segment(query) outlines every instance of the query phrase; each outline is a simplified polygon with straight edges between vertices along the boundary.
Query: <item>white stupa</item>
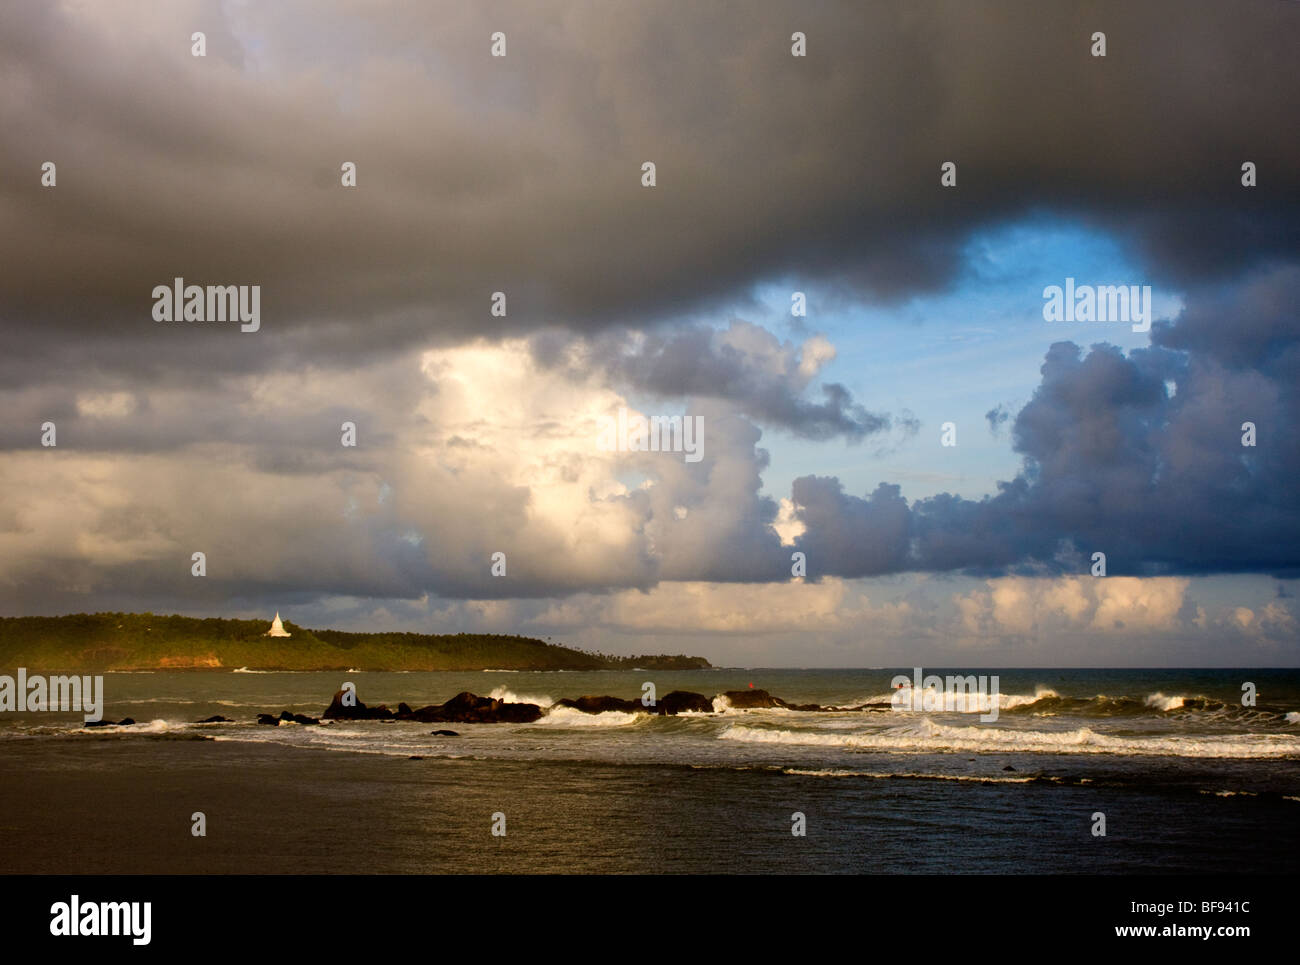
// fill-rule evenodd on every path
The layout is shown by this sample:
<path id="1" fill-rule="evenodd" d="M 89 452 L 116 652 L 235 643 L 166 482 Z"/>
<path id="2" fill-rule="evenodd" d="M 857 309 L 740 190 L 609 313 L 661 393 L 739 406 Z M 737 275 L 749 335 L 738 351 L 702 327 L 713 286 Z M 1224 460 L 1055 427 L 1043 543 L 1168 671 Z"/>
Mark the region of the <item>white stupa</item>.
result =
<path id="1" fill-rule="evenodd" d="M 271 637 L 290 637 L 291 635 L 284 627 L 279 614 L 278 610 L 270 628 L 265 635 Z"/>

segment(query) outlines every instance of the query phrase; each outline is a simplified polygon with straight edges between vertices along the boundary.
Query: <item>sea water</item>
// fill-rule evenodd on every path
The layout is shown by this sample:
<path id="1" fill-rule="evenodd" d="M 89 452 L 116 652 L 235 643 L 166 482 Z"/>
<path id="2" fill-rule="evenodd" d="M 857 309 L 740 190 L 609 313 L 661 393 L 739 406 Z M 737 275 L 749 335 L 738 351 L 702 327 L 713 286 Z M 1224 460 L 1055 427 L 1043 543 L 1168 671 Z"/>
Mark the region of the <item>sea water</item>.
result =
<path id="1" fill-rule="evenodd" d="M 32 836 L 47 842 L 46 857 L 59 864 L 57 828 L 77 801 L 126 796 L 99 851 L 93 834 L 79 839 L 101 871 L 396 871 L 1112 871 L 1295 871 L 1300 822 L 1300 671 L 925 669 L 938 674 L 998 673 L 998 721 L 984 722 L 977 710 L 900 710 L 889 683 L 912 668 L 884 669 L 421 673 L 336 673 L 162 672 L 105 675 L 103 717 L 136 719 L 135 726 L 90 728 L 72 714 L 0 714 L 0 775 L 8 764 L 27 793 L 44 794 L 49 806 L 34 810 L 0 787 L 0 858 L 19 871 Z M 714 712 L 675 716 L 615 712 L 593 715 L 559 707 L 532 724 L 429 724 L 375 721 L 259 727 L 258 713 L 319 715 L 346 679 L 366 704 L 437 704 L 463 690 L 547 707 L 558 698 L 594 694 L 639 699 L 648 680 L 658 693 L 763 689 L 787 702 L 863 708 L 847 712 L 737 710 L 718 700 Z M 153 787 L 183 798 L 186 817 L 209 797 L 209 825 L 222 833 L 195 869 L 195 849 L 152 840 L 169 806 Z M 507 814 L 508 836 L 494 841 L 488 830 L 492 813 Z M 804 817 L 805 834 L 791 834 L 796 812 Z M 1106 814 L 1106 835 L 1094 833 L 1098 812 Z M 218 713 L 233 723 L 194 723 Z"/>

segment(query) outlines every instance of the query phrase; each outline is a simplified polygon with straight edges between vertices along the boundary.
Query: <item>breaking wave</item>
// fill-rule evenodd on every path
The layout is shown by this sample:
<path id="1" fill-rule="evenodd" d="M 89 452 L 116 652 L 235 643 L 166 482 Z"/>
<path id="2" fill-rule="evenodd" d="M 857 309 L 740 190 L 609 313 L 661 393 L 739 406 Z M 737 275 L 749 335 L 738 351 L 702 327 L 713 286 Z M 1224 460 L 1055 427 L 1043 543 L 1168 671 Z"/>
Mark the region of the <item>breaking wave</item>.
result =
<path id="1" fill-rule="evenodd" d="M 139 735 L 160 734 L 165 734 L 179 727 L 184 728 L 184 723 L 172 722 L 159 718 L 146 723 L 141 723 L 125 725 L 109 725 L 93 727 L 85 727 L 78 729 L 76 733 L 82 733 L 98 735 L 113 734 L 135 734 Z"/>
<path id="2" fill-rule="evenodd" d="M 1099 694 L 1092 697 L 1065 697 L 1050 688 L 1039 687 L 1034 694 L 998 694 L 999 713 L 1033 716 L 1052 716 L 1067 715 L 1101 718 L 1204 714 L 1228 720 L 1246 720 L 1264 723 L 1300 723 L 1300 714 L 1280 714 L 1225 702 L 1201 695 L 1166 694 L 1158 691 L 1141 697 Z M 993 695 L 957 692 L 949 695 L 931 688 L 914 695 L 906 688 L 895 695 L 882 695 L 869 698 L 855 706 L 862 707 L 891 706 L 900 711 L 934 711 L 960 713 L 989 713 Z"/>
<path id="3" fill-rule="evenodd" d="M 833 734 L 732 725 L 718 735 L 720 739 L 752 743 L 806 745 L 893 752 L 975 752 L 994 751 L 1035 753 L 1141 755 L 1243 759 L 1260 758 L 1300 757 L 1300 738 L 1288 735 L 1119 736 L 1100 733 L 1086 727 L 1060 731 L 1041 731 L 969 726 L 945 726 L 927 718 L 901 726 L 865 733 Z"/>
<path id="4" fill-rule="evenodd" d="M 853 771 L 830 769 L 810 769 L 786 768 L 781 773 L 792 776 L 803 776 L 837 778 L 902 779 L 947 781 L 977 783 L 1021 784 L 1045 780 L 1037 776 L 996 776 L 958 775 L 934 773 Z"/>
<path id="5" fill-rule="evenodd" d="M 878 706 L 883 704 L 900 711 L 942 711 L 960 713 L 990 713 L 995 703 L 1000 712 L 1024 708 L 1030 708 L 1062 699 L 1055 691 L 1045 688 L 1039 688 L 1034 695 L 970 692 L 957 690 L 945 691 L 930 687 L 919 690 L 906 686 L 889 695 L 873 697 L 866 700 L 861 706 Z"/>
<path id="6" fill-rule="evenodd" d="M 609 711 L 593 714 L 567 707 L 553 707 L 541 718 L 534 723 L 538 726 L 582 727 L 610 727 L 625 726 L 649 719 L 649 715 L 614 711 Z"/>
<path id="7" fill-rule="evenodd" d="M 547 696 L 539 696 L 519 695 L 504 686 L 498 686 L 487 695 L 491 698 L 510 703 L 530 703 L 545 708 L 554 703 L 553 697 Z"/>

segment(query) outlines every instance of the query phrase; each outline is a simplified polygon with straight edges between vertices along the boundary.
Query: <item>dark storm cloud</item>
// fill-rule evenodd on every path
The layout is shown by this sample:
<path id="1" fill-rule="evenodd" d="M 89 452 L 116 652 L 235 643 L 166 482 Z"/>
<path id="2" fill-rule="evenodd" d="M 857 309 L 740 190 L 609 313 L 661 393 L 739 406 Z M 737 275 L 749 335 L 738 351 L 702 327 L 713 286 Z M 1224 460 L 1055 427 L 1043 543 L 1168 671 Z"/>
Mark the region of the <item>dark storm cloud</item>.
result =
<path id="1" fill-rule="evenodd" d="M 559 332 L 542 333 L 530 341 L 534 359 L 548 368 L 561 368 L 573 379 L 598 374 L 615 385 L 660 398 L 715 398 L 729 400 L 759 424 L 785 429 L 801 437 L 818 441 L 839 437 L 855 442 L 889 430 L 896 423 L 889 414 L 868 412 L 841 383 L 823 383 L 814 390 L 810 388 L 821 365 L 835 354 L 827 340 L 814 338 L 800 345 L 780 341 L 762 327 L 734 319 L 727 329 L 684 327 L 671 332 L 646 334 L 632 342 L 615 335 L 574 340 Z M 915 420 L 904 413 L 896 422 L 905 434 L 915 434 Z M 806 396 L 810 390 L 823 401 L 810 401 Z"/>
<path id="2" fill-rule="evenodd" d="M 282 4 L 239 7 L 150 3 L 67 9 L 33 0 L 7 4 L 0 36 L 0 172 L 0 310 L 7 385 L 62 378 L 93 360 L 104 377 L 171 379 L 300 362 L 346 366 L 412 344 L 563 326 L 584 330 L 657 321 L 732 298 L 762 278 L 791 277 L 830 296 L 892 298 L 943 285 L 953 274 L 969 231 L 1042 207 L 1079 215 L 1131 240 L 1161 281 L 1203 280 L 1298 248 L 1300 176 L 1295 92 L 1300 83 L 1296 5 L 1270 2 L 1040 3 L 728 3 Z M 263 332 L 163 338 L 149 315 L 151 288 L 179 275 L 191 282 L 263 285 Z M 844 409 L 832 390 L 811 420 L 850 435 L 862 414 Z M 511 299 L 505 319 L 488 314 L 489 294 L 503 289 Z M 37 176 L 43 160 L 58 163 L 58 187 L 41 188 Z M 958 162 L 958 188 L 939 188 L 939 163 Z M 1238 186 L 1242 160 L 1259 164 L 1259 188 Z M 207 30 L 209 57 L 190 57 L 189 33 Z M 358 188 L 338 186 L 341 161 L 358 162 Z M 491 31 L 507 32 L 508 57 L 487 56 Z M 1107 31 L 1108 57 L 1088 55 L 1093 30 Z M 808 57 L 790 57 L 792 31 L 808 34 Z M 658 187 L 640 187 L 640 164 L 658 164 Z"/>
<path id="3" fill-rule="evenodd" d="M 801 476 L 792 485 L 792 500 L 799 508 L 799 518 L 808 529 L 797 542 L 798 548 L 807 554 L 811 574 L 831 573 L 848 577 L 871 576 L 906 569 L 910 518 L 909 509 L 897 486 L 882 483 L 866 500 L 845 495 L 836 479 Z"/>
<path id="4" fill-rule="evenodd" d="M 1233 371 L 1256 367 L 1272 377 L 1293 380 L 1300 370 L 1300 358 L 1296 354 L 1300 344 L 1300 266 L 1294 264 L 1256 273 L 1243 289 L 1202 292 L 1174 324 L 1159 321 L 1152 327 L 1155 344 L 1206 355 Z"/>
<path id="5" fill-rule="evenodd" d="M 1287 267 L 1261 271 L 1228 290 L 1194 294 L 1178 320 L 1158 330 L 1155 347 L 1126 354 L 1104 343 L 1086 351 L 1068 341 L 1052 345 L 1043 364 L 1041 385 L 1013 422 L 1014 447 L 1025 459 L 1024 471 L 995 495 L 976 502 L 946 494 L 914 503 L 903 527 L 895 503 L 881 498 L 884 487 L 866 499 L 843 494 L 837 479 L 796 479 L 795 502 L 809 501 L 799 515 L 809 528 L 798 544 L 809 549 L 810 571 L 844 574 L 879 572 L 882 551 L 899 569 L 996 571 L 1015 569 L 1085 572 L 1092 552 L 1106 553 L 1108 574 L 1182 574 L 1261 571 L 1291 576 L 1300 571 L 1300 499 L 1294 482 L 1300 473 L 1300 405 L 1295 362 L 1300 346 L 1300 271 Z M 1256 426 L 1257 446 L 1242 446 L 1244 422 Z"/>
<path id="6" fill-rule="evenodd" d="M 723 333 L 683 322 L 743 303 L 757 283 L 789 280 L 824 305 L 905 298 L 949 283 L 973 231 L 1043 210 L 1088 221 L 1129 243 L 1150 280 L 1188 290 L 1186 311 L 1144 351 L 1053 345 L 1038 390 L 1011 427 L 1025 471 L 984 501 L 944 495 L 909 505 L 889 481 L 860 499 L 830 477 L 800 477 L 791 492 L 811 575 L 865 576 L 908 570 L 1070 570 L 1104 550 L 1111 573 L 1297 571 L 1300 411 L 1296 391 L 1300 170 L 1298 5 L 1272 2 L 918 3 L 350 3 L 57 5 L 19 0 L 0 12 L 0 429 L 5 607 L 71 609 L 90 592 L 105 601 L 317 599 L 322 595 L 516 597 L 653 586 L 658 580 L 788 580 L 791 550 L 775 535 L 779 506 L 762 492 L 764 426 L 815 439 L 866 439 L 916 421 L 871 411 L 836 383 L 819 383 L 807 351 L 741 325 Z M 488 431 L 473 433 L 486 392 L 455 399 L 457 371 L 421 374 L 418 348 L 526 336 L 537 362 L 657 395 L 698 397 L 708 418 L 708 457 L 697 466 L 629 457 L 631 471 L 655 485 L 611 488 L 583 440 L 556 452 L 537 445 L 552 417 L 540 388 Z M 262 285 L 262 331 L 151 320 L 151 289 L 179 275 L 189 283 Z M 340 421 L 356 419 L 367 445 L 352 453 L 338 444 Z M 56 419 L 63 450 L 36 449 L 34 426 Z M 509 546 L 511 582 L 494 580 L 485 561 Z M 591 401 L 556 389 L 561 420 Z M 191 549 L 210 553 L 209 577 L 189 576 Z M 493 30 L 508 33 L 508 58 L 487 56 Z M 190 57 L 191 31 L 208 32 L 209 57 Z M 338 186 L 342 161 L 358 163 L 358 188 Z M 1092 31 L 1107 31 L 1108 57 L 1088 56 Z M 939 187 L 942 161 L 958 162 L 958 187 Z M 790 57 L 791 31 L 808 34 L 809 57 Z M 1242 161 L 1259 165 L 1259 187 L 1240 187 Z M 58 187 L 40 187 L 40 164 L 58 163 Z M 1259 446 L 1241 448 L 1241 422 L 1258 425 Z M 658 164 L 658 187 L 640 187 L 644 160 Z M 489 314 L 491 292 L 508 293 L 506 317 Z"/>
<path id="7" fill-rule="evenodd" d="M 463 365 L 430 366 L 430 389 L 410 404 L 430 417 L 398 419 L 397 437 L 334 460 L 321 458 L 319 442 L 295 444 L 284 427 L 306 424 L 332 393 L 361 396 L 360 390 L 320 379 L 275 386 L 254 413 L 282 411 L 283 444 L 197 447 L 192 457 L 161 456 L 146 450 L 122 459 L 62 450 L 16 452 L 0 463 L 6 498 L 0 509 L 6 578 L 0 599 L 9 609 L 79 610 L 78 599 L 156 608 L 159 596 L 196 606 L 224 599 L 312 600 L 331 595 L 413 600 L 428 595 L 477 599 L 528 598 L 654 586 L 662 581 L 765 582 L 789 580 L 792 550 L 806 553 L 808 577 L 868 577 L 907 571 L 966 571 L 974 575 L 1086 573 L 1092 552 L 1106 553 L 1109 575 L 1265 572 L 1288 578 L 1300 571 L 1300 507 L 1293 482 L 1300 472 L 1300 405 L 1293 370 L 1275 365 L 1295 352 L 1300 334 L 1248 314 L 1300 301 L 1300 274 L 1281 268 L 1261 271 L 1228 290 L 1195 293 L 1160 341 L 1194 340 L 1208 311 L 1251 343 L 1272 332 L 1249 366 L 1228 366 L 1210 350 L 1158 346 L 1126 353 L 1112 346 L 1057 343 L 1046 353 L 1039 388 L 1015 417 L 1011 435 L 1025 469 L 991 497 L 977 501 L 946 494 L 909 504 L 891 482 L 882 482 L 865 498 L 847 494 L 836 478 L 804 476 L 792 483 L 792 516 L 762 492 L 762 432 L 726 402 L 705 397 L 696 404 L 706 424 L 706 457 L 696 466 L 664 453 L 626 453 L 618 461 L 632 485 L 610 487 L 606 471 L 583 464 L 608 458 L 580 441 L 548 450 L 551 416 L 537 407 L 553 391 L 587 393 L 566 380 L 541 378 L 534 395 L 513 392 L 538 375 L 486 388 L 476 379 L 457 397 Z M 494 397 L 526 420 L 522 431 L 479 409 Z M 360 386 L 402 386 L 401 373 L 384 370 L 355 376 Z M 510 581 L 492 578 L 486 562 L 498 548 L 510 552 Z M 208 577 L 191 579 L 188 560 L 193 548 L 208 552 Z M 1258 446 L 1242 447 L 1242 422 L 1256 424 Z M 781 545 L 777 528 L 801 523 L 792 545 Z M 117 405 L 109 398 L 93 400 L 92 409 Z M 333 425 L 319 429 L 337 447 Z M 516 346 L 515 362 L 535 356 Z"/>

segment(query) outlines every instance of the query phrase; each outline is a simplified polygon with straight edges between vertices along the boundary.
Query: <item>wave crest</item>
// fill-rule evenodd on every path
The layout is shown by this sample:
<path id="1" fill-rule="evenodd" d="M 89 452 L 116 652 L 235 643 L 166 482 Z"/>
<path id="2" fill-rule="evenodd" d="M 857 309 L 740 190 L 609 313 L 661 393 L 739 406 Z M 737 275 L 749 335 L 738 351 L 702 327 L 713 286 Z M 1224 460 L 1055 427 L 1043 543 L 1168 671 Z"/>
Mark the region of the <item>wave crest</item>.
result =
<path id="1" fill-rule="evenodd" d="M 930 752 L 978 752 L 991 751 L 1029 753 L 1143 755 L 1241 759 L 1300 757 L 1300 738 L 1284 735 L 1215 735 L 1146 737 L 1109 735 L 1084 727 L 1060 731 L 1040 731 L 974 726 L 945 726 L 927 718 L 902 726 L 864 733 L 837 734 L 753 727 L 739 724 L 731 725 L 719 735 L 719 739 L 756 743 L 826 746 L 854 750 L 925 753 Z"/>

